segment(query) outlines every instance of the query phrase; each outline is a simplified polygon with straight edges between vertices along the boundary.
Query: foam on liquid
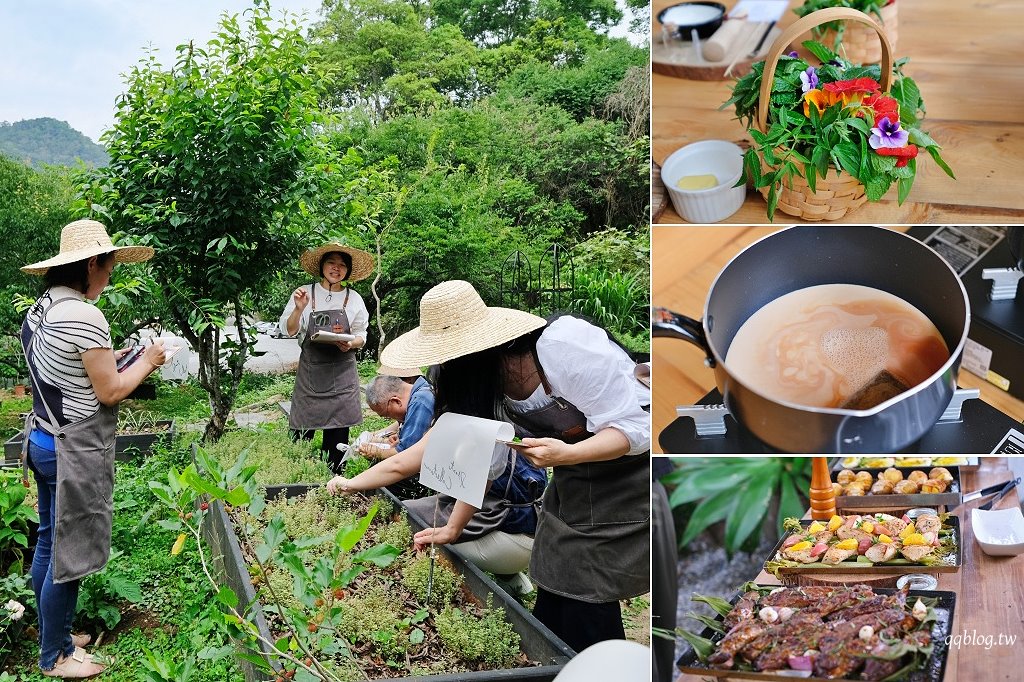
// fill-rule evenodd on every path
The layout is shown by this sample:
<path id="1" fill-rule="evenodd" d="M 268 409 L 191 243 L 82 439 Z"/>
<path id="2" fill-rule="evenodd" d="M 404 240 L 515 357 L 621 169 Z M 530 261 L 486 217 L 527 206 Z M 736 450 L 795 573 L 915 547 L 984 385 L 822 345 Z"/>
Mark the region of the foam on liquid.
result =
<path id="1" fill-rule="evenodd" d="M 925 381 L 949 359 L 949 351 L 934 324 L 914 306 L 887 292 L 859 285 L 829 284 L 794 291 L 766 304 L 743 324 L 732 341 L 726 357 L 726 364 L 733 375 L 746 385 L 771 398 L 808 406 L 839 407 L 852 395 L 869 383 L 883 370 L 887 370 L 909 388 Z"/>

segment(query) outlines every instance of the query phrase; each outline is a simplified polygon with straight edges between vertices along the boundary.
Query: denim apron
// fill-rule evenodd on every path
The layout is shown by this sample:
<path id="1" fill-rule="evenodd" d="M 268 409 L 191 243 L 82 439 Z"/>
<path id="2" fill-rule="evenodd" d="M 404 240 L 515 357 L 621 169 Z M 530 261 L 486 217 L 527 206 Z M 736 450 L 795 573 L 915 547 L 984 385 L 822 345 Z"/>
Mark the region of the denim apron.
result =
<path id="1" fill-rule="evenodd" d="M 75 580 L 99 571 L 105 566 L 109 558 L 111 544 L 114 477 L 114 458 L 118 408 L 101 405 L 97 411 L 85 419 L 60 427 L 45 399 L 27 352 L 23 347 L 33 383 L 47 414 L 46 420 L 31 412 L 27 418 L 23 450 L 27 469 L 27 447 L 31 428 L 41 428 L 54 436 L 57 465 L 57 488 L 56 492 L 52 565 L 52 581 L 57 584 Z M 75 298 L 68 297 L 54 301 L 44 313 L 35 334 L 45 333 L 46 316 L 56 305 Z"/>
<path id="2" fill-rule="evenodd" d="M 350 290 L 346 288 L 342 310 L 316 311 L 315 284 L 311 289 L 311 300 L 312 310 L 301 350 L 289 418 L 289 429 L 302 431 L 349 427 L 361 423 L 362 415 L 359 394 L 359 381 L 355 352 L 342 352 L 336 345 L 313 342 L 309 339 L 315 331 L 332 331 L 335 325 L 342 327 L 341 333 L 350 333 L 350 323 L 344 310 L 349 298 Z"/>
<path id="3" fill-rule="evenodd" d="M 625 455 L 613 460 L 555 467 L 543 498 L 529 569 L 530 577 L 547 591 L 589 603 L 611 602 L 644 594 L 649 591 L 650 460 L 646 454 Z M 592 436 L 587 430 L 585 414 L 565 400 L 552 396 L 546 406 L 522 411 L 506 399 L 503 408 L 509 420 L 538 437 L 556 438 L 568 443 L 576 443 Z M 542 371 L 541 378 L 545 391 L 551 393 Z"/>

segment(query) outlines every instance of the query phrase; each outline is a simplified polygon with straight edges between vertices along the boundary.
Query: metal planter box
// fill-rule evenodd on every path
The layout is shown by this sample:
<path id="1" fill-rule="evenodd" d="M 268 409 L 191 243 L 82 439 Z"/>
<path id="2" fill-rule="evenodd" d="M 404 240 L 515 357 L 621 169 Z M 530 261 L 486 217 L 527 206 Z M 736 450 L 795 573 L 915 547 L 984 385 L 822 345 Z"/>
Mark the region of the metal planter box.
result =
<path id="1" fill-rule="evenodd" d="M 447 548 L 440 548 L 455 569 L 463 575 L 465 584 L 474 595 L 483 601 L 492 594 L 493 604 L 504 609 L 506 617 L 521 638 L 523 652 L 532 660 L 542 662 L 540 666 L 459 673 L 455 674 L 392 678 L 399 681 L 422 679 L 437 682 L 550 682 L 574 654 L 573 650 L 536 619 L 478 568 Z M 251 584 L 248 569 L 243 559 L 238 538 L 221 504 L 212 503 L 203 529 L 204 537 L 212 549 L 216 566 L 226 583 L 238 596 L 241 604 L 250 604 L 256 600 L 255 591 Z M 267 499 L 284 493 L 288 497 L 302 495 L 319 483 L 267 486 Z M 273 678 L 249 663 L 240 661 L 247 682 L 264 682 Z M 261 608 L 258 604 L 254 608 L 256 625 L 268 639 L 272 638 Z M 391 500 L 398 508 L 405 509 L 401 502 L 387 491 L 382 489 L 376 493 Z M 424 522 L 409 512 L 409 521 L 414 530 L 421 530 Z"/>
<path id="2" fill-rule="evenodd" d="M 137 457 L 149 455 L 154 445 L 159 442 L 164 443 L 172 442 L 176 434 L 176 425 L 174 420 L 158 420 L 155 425 L 165 428 L 159 432 L 131 434 L 117 434 L 115 441 L 115 460 L 120 461 L 129 461 Z M 19 461 L 24 434 L 18 433 L 4 443 L 4 452 L 5 462 L 10 463 Z"/>

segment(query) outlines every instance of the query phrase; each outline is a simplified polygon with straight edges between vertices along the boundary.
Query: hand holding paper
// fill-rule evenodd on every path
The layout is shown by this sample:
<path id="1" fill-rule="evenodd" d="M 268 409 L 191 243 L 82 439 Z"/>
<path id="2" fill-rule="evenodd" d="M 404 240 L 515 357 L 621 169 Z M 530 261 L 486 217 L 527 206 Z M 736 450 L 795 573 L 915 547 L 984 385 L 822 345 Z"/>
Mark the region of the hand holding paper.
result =
<path id="1" fill-rule="evenodd" d="M 502 422 L 446 412 L 439 418 L 432 428 L 422 461 L 419 481 L 425 486 L 478 508 L 482 506 L 488 479 L 492 453 L 498 440 L 510 442 L 515 437 L 513 425 Z"/>

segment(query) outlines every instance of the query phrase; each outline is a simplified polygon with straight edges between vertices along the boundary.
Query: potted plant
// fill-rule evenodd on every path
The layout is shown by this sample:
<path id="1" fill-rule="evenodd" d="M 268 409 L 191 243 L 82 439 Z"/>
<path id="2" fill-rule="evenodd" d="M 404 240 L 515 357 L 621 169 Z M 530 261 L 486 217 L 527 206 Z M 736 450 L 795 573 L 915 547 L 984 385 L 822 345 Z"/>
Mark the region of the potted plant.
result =
<path id="1" fill-rule="evenodd" d="M 844 20 L 829 21 L 811 31 L 814 38 L 851 61 L 864 64 L 880 62 L 881 57 L 881 43 L 874 30 L 860 23 L 849 23 Z M 836 7 L 849 8 L 863 13 L 877 20 L 882 26 L 891 46 L 896 47 L 898 35 L 897 29 L 898 17 L 896 0 L 805 0 L 793 10 L 798 16 L 802 17 L 822 9 Z"/>
<path id="2" fill-rule="evenodd" d="M 175 433 L 175 420 L 161 419 L 157 418 L 152 412 L 146 411 L 122 410 L 118 416 L 118 432 L 115 444 L 115 459 L 124 460 L 147 455 L 151 452 L 154 445 L 159 442 L 165 443 L 173 440 Z"/>
<path id="3" fill-rule="evenodd" d="M 940 147 L 920 126 L 925 106 L 918 85 L 900 71 L 906 60 L 894 63 L 884 35 L 882 64 L 862 66 L 850 62 L 816 41 L 806 41 L 804 46 L 820 64 L 816 66 L 794 52 L 782 53 L 793 39 L 813 26 L 839 19 L 864 20 L 865 15 L 842 7 L 821 10 L 794 23 L 776 40 L 765 61 L 754 64 L 751 72 L 739 79 L 723 108 L 734 104 L 737 117 L 747 126 L 753 143 L 744 156 L 744 176 L 767 200 L 770 221 L 777 210 L 810 221 L 838 219 L 867 201 L 879 201 L 894 184 L 898 187 L 897 203 L 902 204 L 910 193 L 917 170 L 917 157 L 923 149 L 953 179 L 953 172 L 940 156 Z"/>

